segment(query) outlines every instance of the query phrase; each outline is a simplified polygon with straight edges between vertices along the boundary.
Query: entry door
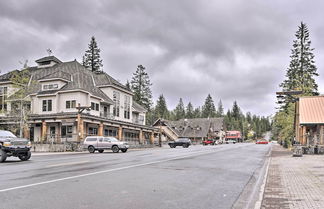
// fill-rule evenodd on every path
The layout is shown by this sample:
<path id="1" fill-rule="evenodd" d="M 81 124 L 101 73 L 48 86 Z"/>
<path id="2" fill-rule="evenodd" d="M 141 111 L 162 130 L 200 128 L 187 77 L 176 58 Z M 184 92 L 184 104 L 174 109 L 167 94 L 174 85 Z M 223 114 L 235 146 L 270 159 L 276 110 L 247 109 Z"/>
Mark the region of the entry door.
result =
<path id="1" fill-rule="evenodd" d="M 51 127 L 50 128 L 50 138 L 55 138 L 55 127 L 53 126 Z"/>
<path id="2" fill-rule="evenodd" d="M 31 127 L 30 130 L 30 138 L 29 136 L 30 141 L 34 141 L 34 127 Z"/>

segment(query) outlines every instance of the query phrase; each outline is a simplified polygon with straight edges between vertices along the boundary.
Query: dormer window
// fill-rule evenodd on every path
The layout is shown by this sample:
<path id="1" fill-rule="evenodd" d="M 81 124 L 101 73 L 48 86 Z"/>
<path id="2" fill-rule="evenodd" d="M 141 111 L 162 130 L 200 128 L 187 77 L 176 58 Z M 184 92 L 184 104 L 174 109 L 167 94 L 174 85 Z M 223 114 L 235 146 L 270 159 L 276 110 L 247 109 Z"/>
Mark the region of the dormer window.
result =
<path id="1" fill-rule="evenodd" d="M 43 90 L 49 90 L 58 89 L 58 84 L 44 84 L 43 86 Z"/>

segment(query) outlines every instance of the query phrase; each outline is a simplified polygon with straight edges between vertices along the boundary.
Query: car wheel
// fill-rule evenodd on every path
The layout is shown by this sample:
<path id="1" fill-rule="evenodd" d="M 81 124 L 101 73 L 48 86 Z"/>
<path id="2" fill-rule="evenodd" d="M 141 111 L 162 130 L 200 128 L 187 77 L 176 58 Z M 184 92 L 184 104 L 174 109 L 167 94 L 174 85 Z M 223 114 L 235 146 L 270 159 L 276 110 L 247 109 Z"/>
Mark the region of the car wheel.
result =
<path id="1" fill-rule="evenodd" d="M 5 161 L 7 157 L 7 153 L 0 149 L 0 163 L 1 163 Z"/>
<path id="2" fill-rule="evenodd" d="M 31 152 L 29 150 L 27 153 L 21 154 L 18 156 L 19 159 L 23 161 L 25 161 L 29 160 L 31 156 Z"/>
<path id="3" fill-rule="evenodd" d="M 181 145 L 184 147 L 182 148 L 188 148 L 188 145 L 186 144 Z"/>
<path id="4" fill-rule="evenodd" d="M 203 142 L 203 146 L 206 146 L 205 142 L 204 144 Z"/>
<path id="5" fill-rule="evenodd" d="M 98 149 L 99 153 L 103 153 L 105 151 L 103 150 L 99 150 Z"/>
<path id="6" fill-rule="evenodd" d="M 127 149 L 122 149 L 120 150 L 124 153 L 127 152 Z"/>
<path id="7" fill-rule="evenodd" d="M 94 153 L 95 152 L 95 148 L 93 146 L 89 146 L 88 149 L 88 150 L 90 153 Z"/>
<path id="8" fill-rule="evenodd" d="M 114 153 L 118 153 L 119 151 L 119 150 L 118 146 L 114 145 L 112 148 L 112 150 Z"/>

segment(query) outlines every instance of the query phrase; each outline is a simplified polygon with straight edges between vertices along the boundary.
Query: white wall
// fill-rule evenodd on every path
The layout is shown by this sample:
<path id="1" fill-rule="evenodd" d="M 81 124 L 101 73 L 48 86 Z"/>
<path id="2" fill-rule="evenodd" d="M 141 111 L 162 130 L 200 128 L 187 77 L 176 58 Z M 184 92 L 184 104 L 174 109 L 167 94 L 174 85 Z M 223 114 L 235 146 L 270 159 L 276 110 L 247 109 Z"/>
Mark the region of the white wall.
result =
<path id="1" fill-rule="evenodd" d="M 37 114 L 48 114 L 57 113 L 57 103 L 56 96 L 47 96 L 37 97 L 33 96 L 32 99 L 32 113 Z M 52 100 L 52 111 L 44 111 L 43 113 L 42 108 L 43 100 Z"/>
<path id="2" fill-rule="evenodd" d="M 133 100 L 132 95 L 125 92 L 124 92 L 112 87 L 102 87 L 104 88 L 100 88 L 107 96 L 113 100 L 113 92 L 115 91 L 119 92 L 120 96 L 120 113 L 119 117 L 114 116 L 116 117 L 114 118 L 121 121 L 132 122 L 132 104 Z M 130 96 L 130 118 L 128 119 L 124 118 L 124 110 L 125 95 Z M 110 108 L 111 114 L 113 114 L 113 106 L 112 104 Z"/>
<path id="3" fill-rule="evenodd" d="M 59 93 L 58 96 L 58 103 L 57 101 L 58 107 L 57 106 L 58 112 L 74 112 L 78 111 L 74 108 L 66 108 L 66 101 L 76 100 L 76 105 L 77 107 L 79 102 L 81 106 L 89 106 L 89 101 L 88 94 L 83 92 L 68 92 L 64 93 Z"/>

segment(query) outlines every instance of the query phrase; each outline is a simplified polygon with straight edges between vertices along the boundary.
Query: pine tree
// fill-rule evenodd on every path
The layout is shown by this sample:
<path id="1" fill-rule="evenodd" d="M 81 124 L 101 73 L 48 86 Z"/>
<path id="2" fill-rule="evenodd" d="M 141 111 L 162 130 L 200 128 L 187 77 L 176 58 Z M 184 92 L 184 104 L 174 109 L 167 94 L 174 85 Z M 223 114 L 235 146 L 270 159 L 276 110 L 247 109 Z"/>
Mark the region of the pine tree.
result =
<path id="1" fill-rule="evenodd" d="M 101 68 L 103 67 L 102 60 L 101 58 L 100 60 L 100 50 L 97 45 L 97 43 L 94 36 L 93 37 L 92 35 L 91 40 L 88 46 L 88 50 L 86 50 L 85 54 L 83 57 L 83 66 L 84 66 L 91 69 L 92 72 L 98 72 L 102 71 Z"/>
<path id="2" fill-rule="evenodd" d="M 125 85 L 128 90 L 131 90 L 131 86 L 129 82 L 129 80 L 127 80 Z"/>
<path id="3" fill-rule="evenodd" d="M 193 114 L 193 118 L 201 118 L 201 111 L 200 107 L 198 107 L 194 109 Z"/>
<path id="4" fill-rule="evenodd" d="M 168 119 L 169 117 L 169 112 L 167 106 L 166 101 L 163 95 L 164 94 L 160 95 L 157 101 L 157 103 L 155 107 L 155 113 L 157 118 L 159 118 Z"/>
<path id="5" fill-rule="evenodd" d="M 239 120 L 241 116 L 241 111 L 236 101 L 234 101 L 232 109 L 232 118 L 236 119 L 234 120 Z"/>
<path id="6" fill-rule="evenodd" d="M 180 98 L 179 102 L 174 111 L 175 112 L 176 120 L 182 119 L 185 118 L 185 111 L 184 104 L 182 100 L 182 98 Z"/>
<path id="7" fill-rule="evenodd" d="M 186 108 L 186 118 L 190 118 L 188 119 L 194 118 L 194 109 L 192 104 L 190 103 L 192 102 L 189 102 Z"/>
<path id="8" fill-rule="evenodd" d="M 314 48 L 311 48 L 311 42 L 309 38 L 309 32 L 307 26 L 302 21 L 301 24 L 298 28 L 298 30 L 295 34 L 296 38 L 293 42 L 293 48 L 291 52 L 291 57 L 290 55 L 291 60 L 286 72 L 286 79 L 279 85 L 282 87 L 283 91 L 300 90 L 303 92 L 303 95 L 318 95 L 318 86 L 315 81 L 315 77 L 318 76 L 317 69 L 315 65 L 314 56 L 313 52 Z M 286 109 L 288 105 L 291 101 L 291 99 L 287 98 L 284 102 L 284 109 Z"/>
<path id="9" fill-rule="evenodd" d="M 141 65 L 139 65 L 136 71 L 133 75 L 131 82 L 131 88 L 134 93 L 134 95 L 133 99 L 142 106 L 149 111 L 150 111 L 152 104 L 152 93 L 150 87 L 152 85 L 150 82 L 149 77 L 145 70 L 145 69 L 146 68 Z"/>
<path id="10" fill-rule="evenodd" d="M 218 107 L 216 112 L 216 116 L 219 117 L 223 117 L 224 115 L 224 109 L 222 103 L 221 99 L 220 101 L 219 99 Z"/>
<path id="11" fill-rule="evenodd" d="M 202 108 L 202 117 L 204 118 L 208 118 L 215 117 L 216 111 L 214 103 L 212 98 L 210 94 L 209 93 Z"/>

